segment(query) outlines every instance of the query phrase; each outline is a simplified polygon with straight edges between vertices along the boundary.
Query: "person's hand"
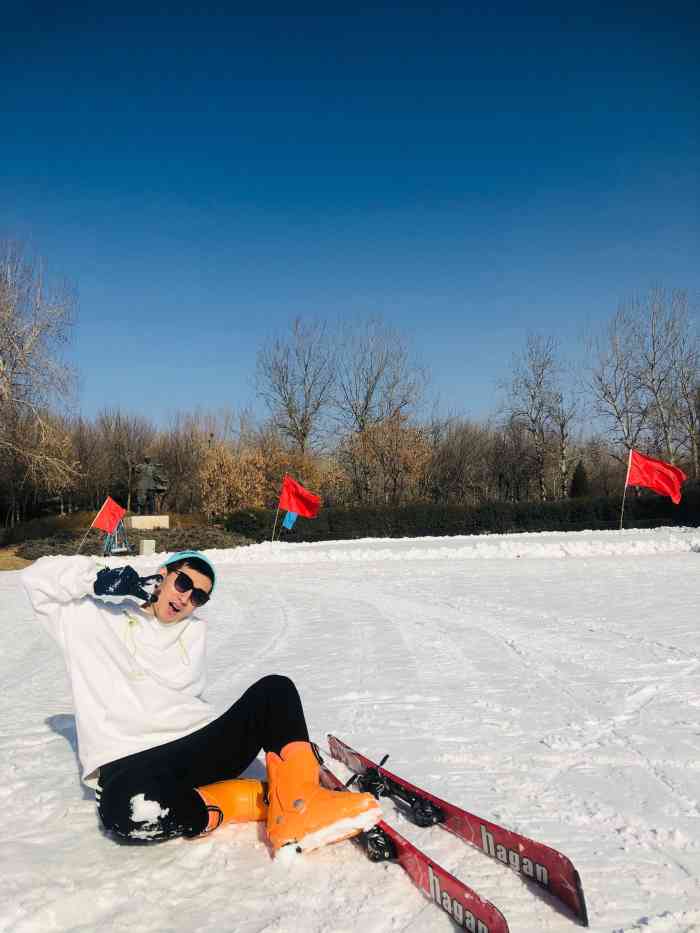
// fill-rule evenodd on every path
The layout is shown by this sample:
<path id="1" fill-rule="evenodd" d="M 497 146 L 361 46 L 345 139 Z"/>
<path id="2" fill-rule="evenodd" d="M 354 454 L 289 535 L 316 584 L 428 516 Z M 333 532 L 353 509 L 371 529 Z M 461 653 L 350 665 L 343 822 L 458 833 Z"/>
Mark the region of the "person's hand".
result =
<path id="1" fill-rule="evenodd" d="M 151 594 L 144 588 L 144 584 L 161 581 L 162 577 L 156 574 L 142 578 L 133 567 L 127 566 L 115 568 L 106 568 L 98 572 L 93 587 L 96 596 L 131 596 L 148 602 L 151 598 Z"/>

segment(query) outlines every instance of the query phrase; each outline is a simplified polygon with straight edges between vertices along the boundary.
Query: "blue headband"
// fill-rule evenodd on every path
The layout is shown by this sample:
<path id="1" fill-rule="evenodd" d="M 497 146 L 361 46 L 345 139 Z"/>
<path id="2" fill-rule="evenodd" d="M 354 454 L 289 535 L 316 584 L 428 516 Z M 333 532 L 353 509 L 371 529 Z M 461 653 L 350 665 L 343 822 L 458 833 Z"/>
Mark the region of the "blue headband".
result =
<path id="1" fill-rule="evenodd" d="M 214 567 L 210 560 L 201 552 L 193 550 L 187 550 L 174 553 L 163 565 L 167 567 L 176 562 L 190 558 L 195 558 L 202 561 L 204 563 L 210 568 L 213 576 L 211 593 L 213 593 L 215 584 L 216 574 Z"/>

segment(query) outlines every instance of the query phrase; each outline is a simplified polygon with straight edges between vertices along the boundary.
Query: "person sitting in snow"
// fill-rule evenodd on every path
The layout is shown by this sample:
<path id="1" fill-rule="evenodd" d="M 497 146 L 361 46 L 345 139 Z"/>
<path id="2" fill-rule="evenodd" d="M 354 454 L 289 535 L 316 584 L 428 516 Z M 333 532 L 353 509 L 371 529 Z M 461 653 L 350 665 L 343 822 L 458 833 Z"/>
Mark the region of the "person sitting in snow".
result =
<path id="1" fill-rule="evenodd" d="M 268 675 L 255 683 L 219 717 L 204 698 L 206 623 L 192 614 L 207 603 L 215 588 L 216 574 L 210 559 L 198 551 L 182 551 L 168 558 L 154 575 L 142 578 L 131 566 L 99 569 L 91 557 L 41 558 L 23 572 L 22 579 L 35 613 L 63 651 L 73 692 L 79 753 L 85 783 L 95 788 L 100 818 L 107 831 L 127 840 L 160 841 L 180 836 L 193 837 L 212 831 L 225 822 L 266 818 L 268 837 L 276 853 L 286 845 L 305 852 L 370 828 L 382 815 L 372 795 L 326 790 L 319 785 L 319 763 L 310 742 L 300 698 L 294 683 L 286 676 Z M 262 748 L 266 753 L 268 790 L 258 781 L 233 780 L 249 766 Z M 140 604 L 108 601 L 104 597 L 135 597 Z"/>

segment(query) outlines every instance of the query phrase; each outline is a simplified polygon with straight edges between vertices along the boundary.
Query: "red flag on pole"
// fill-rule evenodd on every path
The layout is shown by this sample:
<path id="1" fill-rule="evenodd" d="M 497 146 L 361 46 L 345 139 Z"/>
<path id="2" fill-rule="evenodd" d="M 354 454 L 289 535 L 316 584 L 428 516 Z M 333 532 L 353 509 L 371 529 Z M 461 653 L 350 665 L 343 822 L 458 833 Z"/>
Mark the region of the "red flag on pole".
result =
<path id="1" fill-rule="evenodd" d="M 320 497 L 312 493 L 288 475 L 284 475 L 279 503 L 279 508 L 295 513 L 306 518 L 314 518 L 318 513 L 321 501 Z"/>
<path id="2" fill-rule="evenodd" d="M 113 534 L 119 523 L 127 512 L 114 500 L 108 496 L 92 523 L 91 527 L 97 528 L 109 534 Z"/>
<path id="3" fill-rule="evenodd" d="M 630 456 L 626 485 L 641 486 L 651 489 L 663 495 L 670 497 L 674 504 L 678 505 L 681 499 L 681 485 L 687 478 L 686 474 L 679 468 L 663 461 L 646 456 L 632 449 Z"/>

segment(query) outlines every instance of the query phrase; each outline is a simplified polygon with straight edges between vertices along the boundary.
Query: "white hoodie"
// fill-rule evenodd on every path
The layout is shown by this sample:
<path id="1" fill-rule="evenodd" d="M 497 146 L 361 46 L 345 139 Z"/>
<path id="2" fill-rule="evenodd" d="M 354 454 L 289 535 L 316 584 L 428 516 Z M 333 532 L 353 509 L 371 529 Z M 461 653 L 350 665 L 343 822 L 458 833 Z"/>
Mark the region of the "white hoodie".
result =
<path id="1" fill-rule="evenodd" d="M 201 698 L 205 685 L 205 623 L 190 616 L 179 623 L 163 624 L 132 600 L 115 603 L 102 602 L 93 596 L 93 585 L 99 566 L 90 556 L 43 557 L 22 572 L 22 580 L 37 617 L 63 650 L 73 694 L 80 760 L 83 768 L 83 779 L 89 786 L 96 786 L 100 766 L 123 757 L 180 738 L 205 726 L 217 716 L 212 706 Z"/>

